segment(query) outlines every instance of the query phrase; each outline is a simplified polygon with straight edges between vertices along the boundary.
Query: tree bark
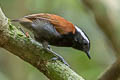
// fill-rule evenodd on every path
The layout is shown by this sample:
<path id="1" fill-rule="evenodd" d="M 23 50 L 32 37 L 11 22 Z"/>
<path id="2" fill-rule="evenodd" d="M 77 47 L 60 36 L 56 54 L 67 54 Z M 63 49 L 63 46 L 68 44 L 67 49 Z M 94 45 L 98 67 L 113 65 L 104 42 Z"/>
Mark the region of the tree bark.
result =
<path id="1" fill-rule="evenodd" d="M 1 47 L 9 51 L 13 54 L 17 56 L 23 60 L 34 66 L 36 68 L 49 78 L 51 80 L 84 80 L 84 79 L 72 70 L 67 66 L 58 60 L 54 61 L 51 60 L 51 58 L 55 57 L 52 52 L 49 51 L 43 48 L 42 48 L 41 44 L 40 44 L 32 39 L 30 38 L 28 38 L 20 31 L 14 26 L 9 22 L 11 21 L 7 19 L 9 18 L 6 18 L 1 9 L 0 7 L 0 47 Z"/>

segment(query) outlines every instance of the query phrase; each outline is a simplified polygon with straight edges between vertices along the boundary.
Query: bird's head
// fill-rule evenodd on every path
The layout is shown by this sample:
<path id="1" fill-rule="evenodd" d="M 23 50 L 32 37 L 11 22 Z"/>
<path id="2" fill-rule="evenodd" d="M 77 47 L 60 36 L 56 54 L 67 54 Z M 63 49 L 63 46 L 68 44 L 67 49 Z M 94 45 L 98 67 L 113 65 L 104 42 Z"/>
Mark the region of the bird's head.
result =
<path id="1" fill-rule="evenodd" d="M 87 36 L 81 29 L 76 26 L 75 25 L 76 32 L 75 33 L 73 45 L 73 48 L 80 50 L 86 53 L 89 59 L 91 59 L 89 51 L 90 49 L 90 41 Z"/>

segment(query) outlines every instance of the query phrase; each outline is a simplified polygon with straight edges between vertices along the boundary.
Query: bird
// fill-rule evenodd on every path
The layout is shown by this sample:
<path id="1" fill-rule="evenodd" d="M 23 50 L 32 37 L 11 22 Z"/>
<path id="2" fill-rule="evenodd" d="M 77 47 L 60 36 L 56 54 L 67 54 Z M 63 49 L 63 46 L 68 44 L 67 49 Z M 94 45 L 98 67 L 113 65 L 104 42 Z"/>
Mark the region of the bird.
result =
<path id="1" fill-rule="evenodd" d="M 54 14 L 44 13 L 40 13 L 36 14 L 33 14 L 25 16 L 22 18 L 12 20 L 12 21 L 17 22 L 18 22 L 24 27 L 32 32 L 33 32 L 35 40 L 40 43 L 42 44 L 45 49 L 50 47 L 48 46 L 51 45 L 59 47 L 71 47 L 78 50 L 82 51 L 87 54 L 88 58 L 91 59 L 90 52 L 90 41 L 88 37 L 84 31 L 77 26 L 73 24 L 69 21 L 65 19 L 64 18 Z M 57 56 L 59 56 L 58 54 Z"/>

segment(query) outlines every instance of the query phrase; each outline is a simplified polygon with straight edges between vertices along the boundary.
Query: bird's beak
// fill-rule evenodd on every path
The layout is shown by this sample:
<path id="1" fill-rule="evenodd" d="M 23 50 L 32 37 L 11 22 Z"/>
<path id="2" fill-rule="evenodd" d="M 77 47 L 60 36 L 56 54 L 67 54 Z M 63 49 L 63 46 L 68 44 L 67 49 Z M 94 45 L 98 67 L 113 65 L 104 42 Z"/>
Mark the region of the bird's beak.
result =
<path id="1" fill-rule="evenodd" d="M 90 52 L 88 50 L 86 53 L 89 59 L 91 59 Z"/>

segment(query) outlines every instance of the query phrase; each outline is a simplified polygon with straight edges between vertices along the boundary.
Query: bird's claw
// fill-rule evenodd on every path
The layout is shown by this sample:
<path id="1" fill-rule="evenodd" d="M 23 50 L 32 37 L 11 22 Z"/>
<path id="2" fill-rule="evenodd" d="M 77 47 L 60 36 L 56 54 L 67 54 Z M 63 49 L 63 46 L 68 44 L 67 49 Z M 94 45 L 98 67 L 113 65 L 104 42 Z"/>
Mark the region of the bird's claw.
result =
<path id="1" fill-rule="evenodd" d="M 70 65 L 65 61 L 63 57 L 59 56 L 60 57 L 54 57 L 50 60 L 54 61 L 59 60 L 69 67 Z"/>
<path id="2" fill-rule="evenodd" d="M 49 49 L 50 48 L 45 49 L 53 53 L 56 57 L 54 57 L 51 59 L 52 61 L 59 60 L 69 67 L 69 64 L 65 61 L 63 57 L 51 50 L 51 48 Z"/>
<path id="3" fill-rule="evenodd" d="M 52 47 L 51 49 L 50 45 L 48 45 L 48 49 L 52 51 Z"/>

